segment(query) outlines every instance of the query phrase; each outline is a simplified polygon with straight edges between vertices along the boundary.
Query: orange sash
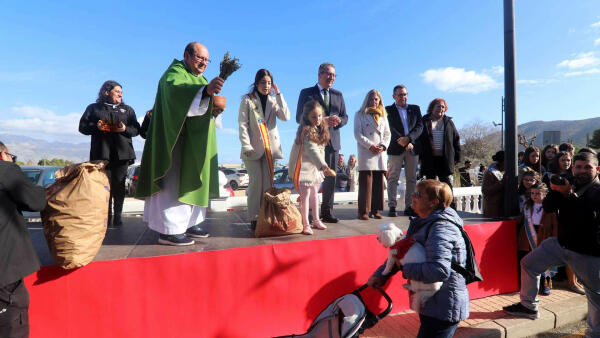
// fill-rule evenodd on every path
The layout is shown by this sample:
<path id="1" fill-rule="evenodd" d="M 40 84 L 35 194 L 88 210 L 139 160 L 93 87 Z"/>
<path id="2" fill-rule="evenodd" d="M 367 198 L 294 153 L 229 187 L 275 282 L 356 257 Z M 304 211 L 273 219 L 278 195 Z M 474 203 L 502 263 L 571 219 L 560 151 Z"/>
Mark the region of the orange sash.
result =
<path id="1" fill-rule="evenodd" d="M 299 183 L 299 178 L 301 169 L 302 155 L 302 149 L 304 138 L 304 129 L 301 134 L 299 149 L 297 157 L 297 159 L 294 170 L 293 180 L 293 184 L 298 194 L 300 194 Z"/>
<path id="2" fill-rule="evenodd" d="M 263 142 L 265 153 L 267 159 L 270 172 L 271 187 L 274 187 L 273 177 L 274 175 L 274 167 L 268 130 L 265 119 L 259 115 L 258 110 L 255 110 L 255 117 L 257 121 Z M 249 96 L 252 101 L 255 98 L 252 92 Z"/>

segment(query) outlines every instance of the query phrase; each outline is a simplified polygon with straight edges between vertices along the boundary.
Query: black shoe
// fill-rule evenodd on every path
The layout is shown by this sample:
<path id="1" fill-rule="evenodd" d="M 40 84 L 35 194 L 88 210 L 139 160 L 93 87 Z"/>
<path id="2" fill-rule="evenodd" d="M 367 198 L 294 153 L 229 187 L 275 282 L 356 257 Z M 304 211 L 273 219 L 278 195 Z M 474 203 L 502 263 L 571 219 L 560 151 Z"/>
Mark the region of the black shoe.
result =
<path id="1" fill-rule="evenodd" d="M 538 311 L 528 309 L 519 302 L 509 306 L 503 307 L 503 310 L 509 314 L 519 317 L 527 318 L 531 319 L 535 319 L 539 318 L 539 314 Z"/>
<path id="2" fill-rule="evenodd" d="M 112 225 L 114 227 L 120 227 L 123 225 L 122 218 L 122 217 L 119 213 L 118 215 L 114 215 Z"/>
<path id="3" fill-rule="evenodd" d="M 185 234 L 187 236 L 191 238 L 199 238 L 197 239 L 205 238 L 209 237 L 209 234 L 207 232 L 203 231 L 201 227 L 197 225 L 191 226 L 193 227 L 188 228 Z"/>
<path id="4" fill-rule="evenodd" d="M 324 214 L 323 216 L 322 214 L 321 220 L 326 223 L 337 223 L 339 221 L 338 218 L 337 218 L 330 214 Z"/>
<path id="5" fill-rule="evenodd" d="M 391 217 L 396 217 L 397 215 L 395 207 L 390 207 L 389 209 L 388 216 Z"/>
<path id="6" fill-rule="evenodd" d="M 160 244 L 176 246 L 181 246 L 192 245 L 195 243 L 194 240 L 187 237 L 184 234 L 170 235 L 159 234 L 158 244 L 159 243 Z"/>
<path id="7" fill-rule="evenodd" d="M 417 216 L 413 209 L 411 207 L 407 207 L 406 209 L 405 207 L 404 214 L 406 216 Z"/>

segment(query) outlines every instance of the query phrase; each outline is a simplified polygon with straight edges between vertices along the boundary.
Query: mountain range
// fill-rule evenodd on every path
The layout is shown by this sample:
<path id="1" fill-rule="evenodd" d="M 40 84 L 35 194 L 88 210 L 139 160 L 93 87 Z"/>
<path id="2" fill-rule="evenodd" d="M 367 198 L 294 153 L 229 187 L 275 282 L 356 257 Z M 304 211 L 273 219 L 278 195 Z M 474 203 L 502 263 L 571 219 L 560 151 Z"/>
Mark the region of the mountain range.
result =
<path id="1" fill-rule="evenodd" d="M 35 163 L 43 158 L 51 159 L 54 158 L 59 158 L 76 162 L 88 161 L 90 142 L 82 143 L 52 142 L 23 136 L 4 133 L 0 135 L 0 141 L 4 142 L 14 154 L 18 155 L 20 161 L 26 162 L 31 161 Z M 529 138 L 535 134 L 537 136 L 534 142 L 535 146 L 543 146 L 543 131 L 560 131 L 560 143 L 569 141 L 580 146 L 585 146 L 587 133 L 591 136 L 596 129 L 600 129 L 600 117 L 581 120 L 531 121 L 518 126 L 519 133 Z M 141 150 L 136 151 L 137 162 L 141 159 Z"/>
<path id="2" fill-rule="evenodd" d="M 591 139 L 595 130 L 600 128 L 600 117 L 596 118 L 592 118 L 580 120 L 531 121 L 518 126 L 519 133 L 529 138 L 535 134 L 537 136 L 534 142 L 534 145 L 539 146 L 543 146 L 543 131 L 560 131 L 560 143 L 569 142 L 580 146 L 585 147 L 587 142 L 587 133 Z"/>

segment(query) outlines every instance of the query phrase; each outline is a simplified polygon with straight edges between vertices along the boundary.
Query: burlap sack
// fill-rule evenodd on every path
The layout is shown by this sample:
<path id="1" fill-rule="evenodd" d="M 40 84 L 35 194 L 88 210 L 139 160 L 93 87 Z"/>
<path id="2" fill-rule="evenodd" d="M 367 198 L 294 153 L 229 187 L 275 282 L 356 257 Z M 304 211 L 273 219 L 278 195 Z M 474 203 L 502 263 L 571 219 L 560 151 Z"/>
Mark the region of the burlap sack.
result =
<path id="1" fill-rule="evenodd" d="M 104 160 L 77 164 L 66 167 L 56 172 L 56 182 L 47 189 L 48 204 L 41 214 L 44 232 L 50 251 L 58 265 L 65 269 L 70 269 L 83 266 L 92 261 L 100 248 L 106 233 L 108 214 L 108 205 L 110 193 L 109 181 L 104 169 L 107 164 Z"/>
<path id="2" fill-rule="evenodd" d="M 259 214 L 255 231 L 255 237 L 261 237 L 278 236 L 290 234 L 301 233 L 303 229 L 301 215 L 298 209 L 290 200 L 291 190 L 284 188 L 282 189 L 272 188 L 263 194 L 263 202 Z"/>

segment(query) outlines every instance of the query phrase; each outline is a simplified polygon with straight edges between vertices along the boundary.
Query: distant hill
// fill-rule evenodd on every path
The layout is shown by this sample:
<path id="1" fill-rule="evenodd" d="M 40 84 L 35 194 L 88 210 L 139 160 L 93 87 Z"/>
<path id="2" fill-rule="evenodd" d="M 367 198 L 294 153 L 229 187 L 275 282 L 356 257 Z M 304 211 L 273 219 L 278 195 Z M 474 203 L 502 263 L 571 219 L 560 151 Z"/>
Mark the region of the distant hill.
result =
<path id="1" fill-rule="evenodd" d="M 50 159 L 55 158 L 59 158 L 72 161 L 76 163 L 89 160 L 90 142 L 82 143 L 50 142 L 19 135 L 4 134 L 0 134 L 0 140 L 10 148 L 11 152 L 18 156 L 18 161 L 26 162 L 30 160 L 36 164 L 40 159 L 45 158 Z M 141 152 L 136 150 L 136 157 L 141 160 Z"/>
<path id="2" fill-rule="evenodd" d="M 29 159 L 35 163 L 43 158 L 60 158 L 77 162 L 82 162 L 89 159 L 89 142 L 81 143 L 51 142 L 18 135 L 4 134 L 0 134 L 0 140 L 8 145 L 11 150 L 19 157 L 19 161 L 27 162 Z M 600 117 L 581 120 L 533 121 L 522 124 L 518 126 L 519 133 L 525 135 L 529 138 L 535 133 L 537 137 L 534 144 L 541 147 L 543 140 L 543 131 L 561 131 L 561 142 L 565 142 L 569 140 L 580 146 L 585 146 L 586 142 L 586 134 L 590 133 L 590 137 L 596 129 L 600 129 Z M 135 145 L 137 161 L 139 162 L 141 158 L 141 150 L 143 146 Z M 494 137 L 500 136 L 496 133 Z"/>
<path id="3" fill-rule="evenodd" d="M 600 129 L 600 117 L 587 119 L 579 120 L 535 121 L 528 122 L 518 126 L 519 133 L 528 137 L 530 137 L 535 133 L 537 137 L 534 143 L 537 146 L 542 146 L 543 140 L 543 131 L 561 131 L 561 143 L 570 140 L 575 144 L 584 147 L 586 144 L 586 136 L 589 132 L 590 138 L 596 129 Z"/>

